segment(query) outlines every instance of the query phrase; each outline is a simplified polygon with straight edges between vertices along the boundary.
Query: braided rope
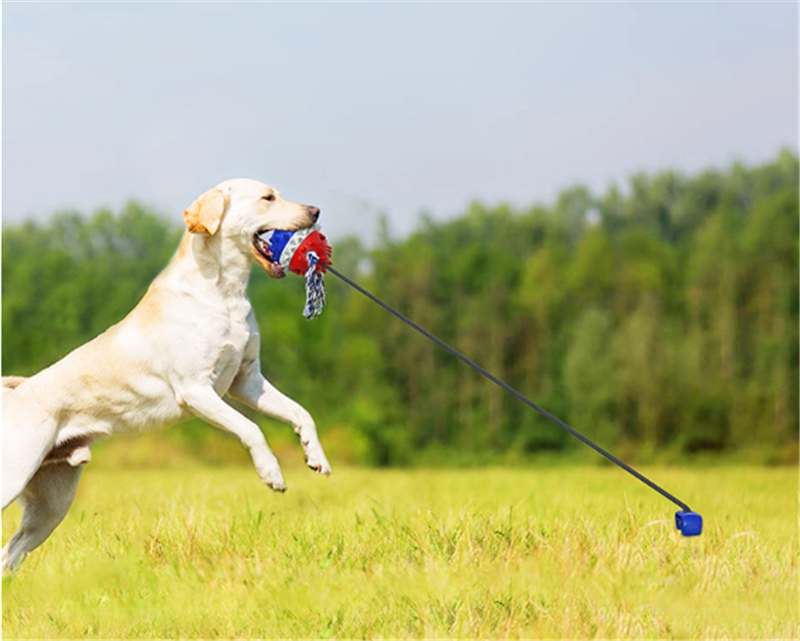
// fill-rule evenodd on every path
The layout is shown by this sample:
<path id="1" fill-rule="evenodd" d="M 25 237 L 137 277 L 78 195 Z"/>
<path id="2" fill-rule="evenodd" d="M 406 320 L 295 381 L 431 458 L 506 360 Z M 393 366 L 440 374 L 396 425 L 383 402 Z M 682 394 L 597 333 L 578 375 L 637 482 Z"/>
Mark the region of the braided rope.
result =
<path id="1" fill-rule="evenodd" d="M 308 320 L 312 320 L 321 314 L 325 301 L 326 295 L 324 285 L 323 275 L 321 271 L 317 271 L 317 266 L 320 260 L 318 255 L 313 251 L 307 252 L 308 266 L 305 274 L 306 284 L 306 301 L 303 313 L 304 317 Z"/>

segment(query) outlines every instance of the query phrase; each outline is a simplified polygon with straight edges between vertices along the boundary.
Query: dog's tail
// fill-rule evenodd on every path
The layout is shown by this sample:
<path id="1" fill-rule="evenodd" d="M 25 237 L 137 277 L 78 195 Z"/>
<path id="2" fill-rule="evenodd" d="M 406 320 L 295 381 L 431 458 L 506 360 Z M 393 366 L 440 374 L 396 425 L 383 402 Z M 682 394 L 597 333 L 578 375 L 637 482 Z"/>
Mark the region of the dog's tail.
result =
<path id="1" fill-rule="evenodd" d="M 17 387 L 23 382 L 28 379 L 27 377 L 15 376 L 6 376 L 2 378 L 2 392 L 3 396 Z"/>

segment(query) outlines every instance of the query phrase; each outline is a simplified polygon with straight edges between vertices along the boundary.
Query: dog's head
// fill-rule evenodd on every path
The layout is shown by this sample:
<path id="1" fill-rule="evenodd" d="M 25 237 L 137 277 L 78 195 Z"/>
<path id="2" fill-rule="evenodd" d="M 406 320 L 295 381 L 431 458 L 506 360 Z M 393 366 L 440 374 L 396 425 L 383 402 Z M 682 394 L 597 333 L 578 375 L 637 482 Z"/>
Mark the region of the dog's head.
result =
<path id="1" fill-rule="evenodd" d="M 200 196 L 183 214 L 189 233 L 213 236 L 219 235 L 234 242 L 244 252 L 249 252 L 273 279 L 285 277 L 285 270 L 270 254 L 268 245 L 258 237 L 265 231 L 275 229 L 293 231 L 310 227 L 317 221 L 320 212 L 319 208 L 285 201 L 277 190 L 261 182 L 248 179 L 235 179 L 225 181 Z"/>

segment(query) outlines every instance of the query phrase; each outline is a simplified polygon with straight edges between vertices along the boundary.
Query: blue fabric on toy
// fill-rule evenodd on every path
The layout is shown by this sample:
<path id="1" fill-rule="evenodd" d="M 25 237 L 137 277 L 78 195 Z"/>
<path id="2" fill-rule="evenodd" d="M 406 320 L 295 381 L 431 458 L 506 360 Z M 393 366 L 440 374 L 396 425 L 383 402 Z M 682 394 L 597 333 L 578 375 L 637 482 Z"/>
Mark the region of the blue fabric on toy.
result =
<path id="1" fill-rule="evenodd" d="M 285 271 L 289 272 L 289 264 L 293 255 L 297 248 L 304 238 L 298 238 L 298 233 L 294 231 L 277 230 L 270 230 L 261 235 L 261 239 L 268 243 L 273 257 L 278 262 L 283 266 Z M 293 238 L 297 242 L 290 243 Z"/>

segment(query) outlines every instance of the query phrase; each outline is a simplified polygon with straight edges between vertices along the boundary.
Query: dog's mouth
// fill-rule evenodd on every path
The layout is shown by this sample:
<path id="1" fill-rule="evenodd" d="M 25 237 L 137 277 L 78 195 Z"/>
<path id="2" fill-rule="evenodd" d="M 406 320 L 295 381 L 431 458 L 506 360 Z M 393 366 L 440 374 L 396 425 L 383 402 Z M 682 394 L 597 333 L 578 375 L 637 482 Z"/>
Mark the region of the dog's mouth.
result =
<path id="1" fill-rule="evenodd" d="M 284 267 L 280 263 L 277 257 L 272 254 L 270 247 L 269 236 L 273 229 L 269 228 L 265 228 L 258 231 L 253 237 L 251 247 L 256 260 L 272 278 L 284 278 L 286 274 Z"/>

